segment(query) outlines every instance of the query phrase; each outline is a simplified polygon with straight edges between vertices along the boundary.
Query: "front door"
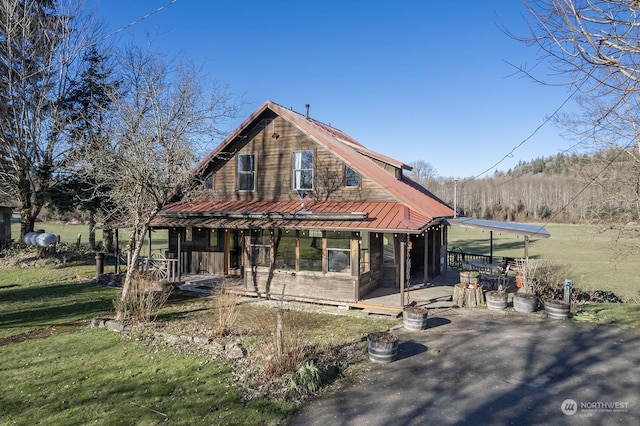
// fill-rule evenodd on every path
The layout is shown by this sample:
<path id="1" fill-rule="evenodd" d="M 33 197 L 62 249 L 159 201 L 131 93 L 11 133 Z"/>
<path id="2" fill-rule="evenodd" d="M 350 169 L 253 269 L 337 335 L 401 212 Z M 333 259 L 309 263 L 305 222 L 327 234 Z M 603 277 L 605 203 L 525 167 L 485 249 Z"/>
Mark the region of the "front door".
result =
<path id="1" fill-rule="evenodd" d="M 243 235 L 240 230 L 230 230 L 227 234 L 228 238 L 227 245 L 228 250 L 227 275 L 231 275 L 242 276 L 243 264 L 243 244 L 244 240 Z"/>

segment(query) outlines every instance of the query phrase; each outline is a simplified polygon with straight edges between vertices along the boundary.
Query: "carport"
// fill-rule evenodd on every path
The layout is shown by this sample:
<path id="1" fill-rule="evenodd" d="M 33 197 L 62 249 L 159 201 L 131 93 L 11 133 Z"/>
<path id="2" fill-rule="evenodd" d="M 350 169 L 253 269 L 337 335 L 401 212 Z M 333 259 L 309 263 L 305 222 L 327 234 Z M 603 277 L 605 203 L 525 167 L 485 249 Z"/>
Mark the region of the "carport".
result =
<path id="1" fill-rule="evenodd" d="M 493 263 L 493 232 L 508 233 L 520 235 L 524 235 L 524 259 L 529 260 L 529 240 L 532 238 L 548 238 L 552 235 L 545 229 L 543 225 L 527 224 L 512 222 L 505 222 L 463 217 L 449 218 L 445 220 L 451 225 L 473 228 L 484 230 L 488 230 L 490 234 L 490 258 L 489 263 Z"/>

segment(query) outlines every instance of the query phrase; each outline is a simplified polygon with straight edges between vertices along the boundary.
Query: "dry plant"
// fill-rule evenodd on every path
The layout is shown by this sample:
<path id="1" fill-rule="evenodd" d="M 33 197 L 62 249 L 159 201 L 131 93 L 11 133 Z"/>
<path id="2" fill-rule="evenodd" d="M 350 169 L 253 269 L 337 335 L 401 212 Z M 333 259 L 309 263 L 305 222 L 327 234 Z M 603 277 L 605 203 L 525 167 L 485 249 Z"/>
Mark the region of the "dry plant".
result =
<path id="1" fill-rule="evenodd" d="M 525 294 L 537 294 L 537 290 L 536 287 L 537 283 L 535 279 L 536 270 L 538 265 L 536 261 L 522 258 L 516 260 L 516 274 L 522 278 L 522 287 Z"/>
<path id="2" fill-rule="evenodd" d="M 217 284 L 213 295 L 214 313 L 214 325 L 211 333 L 213 337 L 220 337 L 228 335 L 232 333 L 234 327 L 238 321 L 240 314 L 240 307 L 238 303 L 239 296 L 228 291 L 229 282 L 224 279 Z"/>
<path id="3" fill-rule="evenodd" d="M 118 297 L 114 303 L 118 318 L 129 320 L 133 323 L 147 323 L 155 319 L 154 313 L 165 304 L 169 297 L 172 291 L 172 287 L 162 282 L 140 273 L 136 272 L 132 279 L 131 286 L 131 291 L 128 292 L 125 298 Z"/>
<path id="4" fill-rule="evenodd" d="M 570 266 L 557 264 L 545 260 L 540 266 L 536 278 L 536 294 L 543 300 L 562 299 L 564 294 L 564 281 L 572 275 Z"/>
<path id="5" fill-rule="evenodd" d="M 267 361 L 264 366 L 264 373 L 271 376 L 279 376 L 296 372 L 304 360 L 310 358 L 314 353 L 313 349 L 308 343 L 308 339 L 301 328 L 296 329 L 294 325 L 294 316 L 290 311 L 285 313 L 284 321 L 282 354 L 278 356 L 278 349 L 276 339 L 274 339 L 264 345 L 263 350 Z M 276 323 L 276 319 L 272 317 L 272 328 Z"/>

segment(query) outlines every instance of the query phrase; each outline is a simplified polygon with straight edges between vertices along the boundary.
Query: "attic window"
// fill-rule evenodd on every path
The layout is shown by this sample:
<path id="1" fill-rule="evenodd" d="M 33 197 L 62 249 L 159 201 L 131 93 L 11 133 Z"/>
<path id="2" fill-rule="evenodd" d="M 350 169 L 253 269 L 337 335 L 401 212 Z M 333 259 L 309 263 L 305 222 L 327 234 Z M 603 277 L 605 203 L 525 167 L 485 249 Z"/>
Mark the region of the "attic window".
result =
<path id="1" fill-rule="evenodd" d="M 254 154 L 239 154 L 237 158 L 237 189 L 244 191 L 254 191 L 254 174 L 255 170 L 254 165 Z"/>
<path id="2" fill-rule="evenodd" d="M 360 182 L 359 183 L 360 178 L 359 174 L 354 170 L 348 166 L 345 166 L 345 170 L 344 183 L 345 187 L 352 188 L 358 187 Z"/>
<path id="3" fill-rule="evenodd" d="M 293 151 L 293 189 L 298 190 L 313 190 L 313 150 L 305 150 L 303 151 Z"/>

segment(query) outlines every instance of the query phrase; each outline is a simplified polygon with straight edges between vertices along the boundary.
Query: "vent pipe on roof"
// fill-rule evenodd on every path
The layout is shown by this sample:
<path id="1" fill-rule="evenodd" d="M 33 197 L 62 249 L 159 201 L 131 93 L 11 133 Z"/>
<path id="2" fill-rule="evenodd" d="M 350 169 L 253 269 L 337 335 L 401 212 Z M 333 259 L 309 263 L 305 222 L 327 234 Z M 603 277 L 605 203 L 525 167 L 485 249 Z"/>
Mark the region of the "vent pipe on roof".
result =
<path id="1" fill-rule="evenodd" d="M 309 119 L 309 112 L 310 104 L 305 104 L 306 112 L 306 118 Z"/>

